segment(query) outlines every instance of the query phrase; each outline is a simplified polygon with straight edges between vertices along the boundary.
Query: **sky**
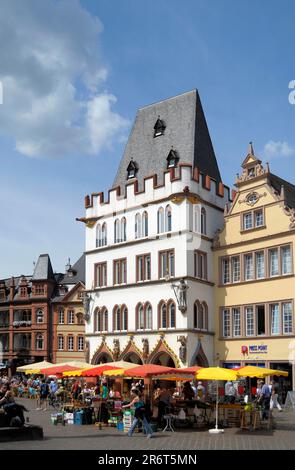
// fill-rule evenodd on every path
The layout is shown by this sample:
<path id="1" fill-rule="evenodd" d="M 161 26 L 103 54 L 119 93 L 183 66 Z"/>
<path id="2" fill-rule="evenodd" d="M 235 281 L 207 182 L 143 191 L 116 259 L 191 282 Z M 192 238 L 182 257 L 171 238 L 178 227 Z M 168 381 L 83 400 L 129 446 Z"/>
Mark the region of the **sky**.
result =
<path id="1" fill-rule="evenodd" d="M 73 264 L 84 251 L 84 226 L 75 219 L 84 215 L 84 195 L 110 188 L 138 108 L 196 88 L 199 92 L 224 183 L 231 186 L 247 151 L 248 142 L 253 141 L 255 154 L 270 165 L 271 171 L 295 184 L 295 107 L 293 94 L 295 75 L 294 58 L 295 30 L 294 26 L 295 4 L 292 0 L 277 1 L 273 0 L 152 0 L 30 0 L 1 0 L 0 37 L 0 278 L 32 273 L 34 262 L 42 252 L 50 255 L 54 271 L 62 272 L 69 256 Z"/>

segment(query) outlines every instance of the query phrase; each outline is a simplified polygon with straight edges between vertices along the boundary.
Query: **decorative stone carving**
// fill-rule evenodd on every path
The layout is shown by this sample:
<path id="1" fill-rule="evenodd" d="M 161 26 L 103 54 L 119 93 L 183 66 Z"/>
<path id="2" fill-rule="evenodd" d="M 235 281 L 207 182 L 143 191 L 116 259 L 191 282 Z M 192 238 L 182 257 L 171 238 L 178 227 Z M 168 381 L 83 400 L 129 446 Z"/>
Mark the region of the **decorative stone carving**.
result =
<path id="1" fill-rule="evenodd" d="M 142 340 L 143 346 L 143 357 L 145 361 L 148 358 L 149 354 L 149 340 L 147 338 L 143 338 Z"/>
<path id="2" fill-rule="evenodd" d="M 186 362 L 187 344 L 187 337 L 182 335 L 177 337 L 177 341 L 181 343 L 179 350 L 179 357 L 180 359 L 183 363 Z"/>
<path id="3" fill-rule="evenodd" d="M 113 342 L 114 347 L 113 348 L 113 355 L 114 361 L 117 361 L 119 359 L 120 351 L 120 343 L 118 339 L 114 339 Z"/>
<path id="4" fill-rule="evenodd" d="M 284 209 L 284 213 L 290 218 L 290 222 L 289 229 L 291 229 L 295 228 L 295 209 L 287 206 L 285 206 Z"/>
<path id="5" fill-rule="evenodd" d="M 90 345 L 89 341 L 86 340 L 85 343 L 85 350 L 84 354 L 85 356 L 85 360 L 88 364 L 90 360 Z"/>
<path id="6" fill-rule="evenodd" d="M 239 200 L 239 204 L 245 203 L 248 205 L 252 207 L 258 202 L 260 198 L 268 196 L 266 192 L 260 194 L 256 192 L 252 192 L 248 194 L 247 195 L 244 199 L 241 199 Z"/>
<path id="7" fill-rule="evenodd" d="M 219 248 L 220 246 L 220 233 L 221 233 L 223 229 L 217 229 L 214 234 L 212 245 L 213 248 Z"/>
<path id="8" fill-rule="evenodd" d="M 88 322 L 90 319 L 90 304 L 92 300 L 91 294 L 90 296 L 87 292 L 84 292 L 83 295 L 83 300 L 84 314 L 83 316 L 84 320 Z"/>
<path id="9" fill-rule="evenodd" d="M 264 169 L 263 165 L 260 163 L 255 164 L 252 169 L 252 166 L 250 172 L 248 168 L 244 168 L 242 174 L 236 178 L 236 184 L 237 184 L 250 180 L 259 176 L 261 176 L 268 173 L 269 169 L 268 168 Z"/>

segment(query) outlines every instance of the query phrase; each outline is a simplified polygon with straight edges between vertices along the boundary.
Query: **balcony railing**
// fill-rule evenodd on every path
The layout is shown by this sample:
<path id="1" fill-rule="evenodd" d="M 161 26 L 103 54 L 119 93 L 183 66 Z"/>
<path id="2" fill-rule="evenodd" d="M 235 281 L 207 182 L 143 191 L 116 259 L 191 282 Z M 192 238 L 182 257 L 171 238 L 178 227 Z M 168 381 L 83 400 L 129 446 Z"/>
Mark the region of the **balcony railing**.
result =
<path id="1" fill-rule="evenodd" d="M 14 321 L 13 324 L 14 327 L 27 327 L 32 325 L 32 322 L 27 320 L 21 320 L 17 321 Z"/>
<path id="2" fill-rule="evenodd" d="M 14 346 L 14 351 L 22 352 L 26 352 L 30 350 L 31 348 L 31 346 L 29 345 L 25 346 Z"/>

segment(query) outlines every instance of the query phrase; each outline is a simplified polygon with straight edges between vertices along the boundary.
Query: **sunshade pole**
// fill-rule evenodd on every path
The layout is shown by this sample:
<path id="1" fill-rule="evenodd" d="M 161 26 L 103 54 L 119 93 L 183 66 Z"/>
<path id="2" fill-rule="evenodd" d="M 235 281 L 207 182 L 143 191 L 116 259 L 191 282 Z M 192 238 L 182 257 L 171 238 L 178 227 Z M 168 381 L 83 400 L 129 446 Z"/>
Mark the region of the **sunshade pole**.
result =
<path id="1" fill-rule="evenodd" d="M 216 421 L 215 428 L 209 430 L 209 433 L 217 434 L 219 433 L 223 433 L 224 431 L 224 429 L 219 429 L 218 426 L 218 383 L 217 381 L 216 394 Z"/>

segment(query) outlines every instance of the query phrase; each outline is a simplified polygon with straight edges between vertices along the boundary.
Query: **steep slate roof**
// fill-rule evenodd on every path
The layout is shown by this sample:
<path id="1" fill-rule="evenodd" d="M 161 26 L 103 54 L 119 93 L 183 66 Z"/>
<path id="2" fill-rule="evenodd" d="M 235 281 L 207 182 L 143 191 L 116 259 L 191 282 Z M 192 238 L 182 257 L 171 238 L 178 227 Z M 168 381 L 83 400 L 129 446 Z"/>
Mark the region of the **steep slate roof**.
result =
<path id="1" fill-rule="evenodd" d="M 32 278 L 33 282 L 35 280 L 55 280 L 53 271 L 49 255 L 47 254 L 41 254 L 39 257 L 36 265 L 34 271 Z"/>
<path id="2" fill-rule="evenodd" d="M 66 272 L 61 282 L 61 284 L 75 284 L 80 281 L 84 283 L 85 285 L 85 254 L 83 254 L 72 267 L 73 272 L 74 270 L 74 276 L 69 276 Z"/>
<path id="3" fill-rule="evenodd" d="M 281 189 L 281 186 L 284 186 L 286 200 L 286 204 L 291 208 L 295 208 L 295 185 L 294 185 L 279 177 L 271 173 L 270 176 L 270 182 L 274 189 L 280 193 Z"/>
<path id="4" fill-rule="evenodd" d="M 158 182 L 161 183 L 163 171 L 167 169 L 167 157 L 172 147 L 177 151 L 180 158 L 179 163 L 189 163 L 194 167 L 198 167 L 201 172 L 210 176 L 220 182 L 221 178 L 218 166 L 199 95 L 197 89 L 139 109 L 122 158 L 112 187 L 123 186 L 127 181 L 127 167 L 132 159 L 138 166 L 137 178 L 140 190 L 142 188 L 143 178 L 154 174 L 158 174 Z M 154 137 L 154 127 L 158 117 L 165 122 L 166 127 L 163 135 Z"/>

